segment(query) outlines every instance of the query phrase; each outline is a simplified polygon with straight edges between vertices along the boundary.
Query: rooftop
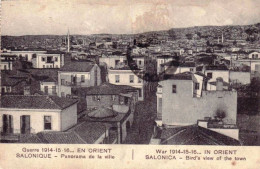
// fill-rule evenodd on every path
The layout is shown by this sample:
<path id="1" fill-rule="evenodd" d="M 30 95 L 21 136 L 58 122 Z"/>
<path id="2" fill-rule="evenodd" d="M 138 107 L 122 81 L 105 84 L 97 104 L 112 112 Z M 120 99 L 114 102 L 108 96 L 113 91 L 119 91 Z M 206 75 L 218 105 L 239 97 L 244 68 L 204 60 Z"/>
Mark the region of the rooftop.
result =
<path id="1" fill-rule="evenodd" d="M 234 139 L 229 137 L 210 130 L 200 127 L 193 125 L 195 126 L 191 126 L 179 127 L 163 129 L 161 133 L 161 144 L 176 145 L 241 145 L 240 142 Z"/>
<path id="2" fill-rule="evenodd" d="M 76 61 L 75 61 L 72 61 L 68 63 L 63 66 L 60 70 L 60 71 L 75 72 L 90 72 L 94 65 L 93 62 Z"/>
<path id="3" fill-rule="evenodd" d="M 79 124 L 78 124 L 67 131 L 65 132 L 52 131 L 50 132 L 42 132 L 35 134 L 31 134 L 21 135 L 20 139 L 20 143 L 40 143 L 61 144 L 92 144 L 100 138 L 106 131 L 106 127 L 104 124 L 95 122 L 83 122 Z"/>
<path id="4" fill-rule="evenodd" d="M 206 70 L 228 70 L 227 66 L 223 65 L 219 65 L 215 66 L 216 65 L 212 65 L 210 66 L 206 66 Z"/>
<path id="5" fill-rule="evenodd" d="M 55 96 L 42 96 L 31 95 L 27 96 L 23 95 L 7 95 L 5 96 L 1 96 L 0 108 L 8 108 L 27 109 L 59 109 L 61 110 L 66 108 L 78 102 L 78 100 L 66 98 L 62 98 Z"/>
<path id="6" fill-rule="evenodd" d="M 192 73 L 188 72 L 183 72 L 185 73 L 171 74 L 164 74 L 162 78 L 163 78 L 163 80 L 173 79 L 176 80 L 192 80 Z"/>
<path id="7" fill-rule="evenodd" d="M 83 88 L 80 88 L 76 89 L 80 92 L 84 92 L 87 95 L 117 95 L 121 93 L 125 93 L 131 91 L 138 90 L 135 88 L 130 86 L 124 85 L 117 85 L 111 84 L 107 82 L 105 82 L 99 86 L 95 86 Z"/>

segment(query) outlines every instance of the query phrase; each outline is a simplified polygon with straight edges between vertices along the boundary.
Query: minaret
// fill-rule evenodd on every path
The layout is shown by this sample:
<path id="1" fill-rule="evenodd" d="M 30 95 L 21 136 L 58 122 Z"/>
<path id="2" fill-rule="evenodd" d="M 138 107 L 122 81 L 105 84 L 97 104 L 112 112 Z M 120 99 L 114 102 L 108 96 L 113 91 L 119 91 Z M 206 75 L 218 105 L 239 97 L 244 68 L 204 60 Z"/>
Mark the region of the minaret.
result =
<path id="1" fill-rule="evenodd" d="M 67 41 L 67 52 L 70 52 L 70 33 L 68 28 Z"/>
<path id="2" fill-rule="evenodd" d="M 222 31 L 222 45 L 224 42 L 224 36 Z"/>

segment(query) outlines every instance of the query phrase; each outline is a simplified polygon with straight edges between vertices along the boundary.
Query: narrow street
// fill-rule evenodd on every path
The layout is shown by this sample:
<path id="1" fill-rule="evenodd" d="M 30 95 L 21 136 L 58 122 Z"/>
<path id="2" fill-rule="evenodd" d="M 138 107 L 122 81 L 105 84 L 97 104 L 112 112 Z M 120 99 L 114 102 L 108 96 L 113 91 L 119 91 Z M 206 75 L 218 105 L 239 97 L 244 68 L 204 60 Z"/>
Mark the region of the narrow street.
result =
<path id="1" fill-rule="evenodd" d="M 156 116 L 156 112 L 157 108 L 156 107 L 156 96 L 157 95 L 153 94 L 152 95 L 146 98 L 145 101 L 138 102 L 136 106 L 134 118 L 134 121 L 131 129 L 125 140 L 124 144 L 149 144 L 151 137 L 153 133 L 154 124 L 154 120 Z"/>

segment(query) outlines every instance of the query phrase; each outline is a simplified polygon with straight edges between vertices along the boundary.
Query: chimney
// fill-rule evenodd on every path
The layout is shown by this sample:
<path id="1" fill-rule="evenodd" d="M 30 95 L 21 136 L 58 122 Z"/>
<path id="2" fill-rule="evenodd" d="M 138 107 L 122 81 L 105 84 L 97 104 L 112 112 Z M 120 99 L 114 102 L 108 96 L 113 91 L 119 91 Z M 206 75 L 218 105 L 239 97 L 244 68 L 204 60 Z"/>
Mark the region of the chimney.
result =
<path id="1" fill-rule="evenodd" d="M 220 77 L 219 76 L 216 80 L 216 90 L 218 91 L 222 91 L 223 89 L 223 79 Z"/>

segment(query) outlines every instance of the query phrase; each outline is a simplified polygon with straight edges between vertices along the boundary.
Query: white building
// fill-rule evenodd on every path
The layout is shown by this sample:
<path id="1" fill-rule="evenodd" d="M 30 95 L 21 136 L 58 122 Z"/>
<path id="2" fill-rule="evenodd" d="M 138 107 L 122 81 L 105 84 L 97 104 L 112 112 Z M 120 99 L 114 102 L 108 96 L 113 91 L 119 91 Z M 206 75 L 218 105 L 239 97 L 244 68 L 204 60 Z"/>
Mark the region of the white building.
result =
<path id="1" fill-rule="evenodd" d="M 250 52 L 252 53 L 248 54 L 248 58 L 251 59 L 260 59 L 260 52 Z"/>
<path id="2" fill-rule="evenodd" d="M 99 58 L 99 59 L 100 64 L 104 64 L 108 67 L 106 68 L 113 68 L 120 67 L 122 65 L 126 65 L 127 63 L 127 61 L 126 56 L 122 55 L 113 55 L 109 56 L 104 56 Z"/>
<path id="3" fill-rule="evenodd" d="M 117 85 L 126 85 L 134 87 L 139 89 L 138 100 L 143 100 L 144 98 L 144 81 L 137 76 L 131 69 L 127 68 L 125 69 L 109 69 L 108 71 L 108 75 L 109 83 Z"/>
<path id="4" fill-rule="evenodd" d="M 46 51 L 40 51 L 34 50 L 36 51 L 31 50 L 33 51 L 26 50 L 22 51 L 24 50 L 13 50 L 15 51 L 10 51 L 10 54 L 15 55 L 19 58 L 21 57 L 22 58 L 27 61 L 31 62 L 33 57 L 33 55 L 38 54 L 43 54 L 48 52 Z"/>
<path id="5" fill-rule="evenodd" d="M 0 125 L 2 134 L 23 134 L 36 133 L 44 131 L 63 131 L 73 126 L 77 123 L 77 100 L 73 99 L 55 97 L 51 96 L 31 96 L 17 95 L 13 96 L 9 95 L 10 96 L 2 96 L 1 100 L 0 113 Z"/>
<path id="6" fill-rule="evenodd" d="M 35 68 L 61 68 L 64 64 L 64 54 L 56 53 L 44 53 L 40 54 L 37 54 L 33 55 L 32 61 L 34 69 Z"/>
<path id="7" fill-rule="evenodd" d="M 157 74 L 158 74 L 164 71 L 163 65 L 162 64 L 169 62 L 175 59 L 171 56 L 169 55 L 163 55 L 161 56 L 157 56 Z"/>
<path id="8" fill-rule="evenodd" d="M 203 73 L 210 79 L 207 81 L 211 82 L 216 81 L 218 77 L 221 77 L 224 81 L 225 82 L 229 83 L 229 71 L 227 67 L 225 66 L 206 66 Z"/>
<path id="9" fill-rule="evenodd" d="M 68 96 L 66 95 L 71 95 L 71 89 L 75 87 L 84 87 L 97 86 L 101 84 L 101 74 L 100 69 L 98 65 L 91 62 L 80 62 L 74 61 L 64 65 L 58 72 L 58 96 L 63 97 Z"/>
<path id="10" fill-rule="evenodd" d="M 7 61 L 1 60 L 0 65 L 0 70 L 12 70 L 13 68 L 13 61 Z"/>

